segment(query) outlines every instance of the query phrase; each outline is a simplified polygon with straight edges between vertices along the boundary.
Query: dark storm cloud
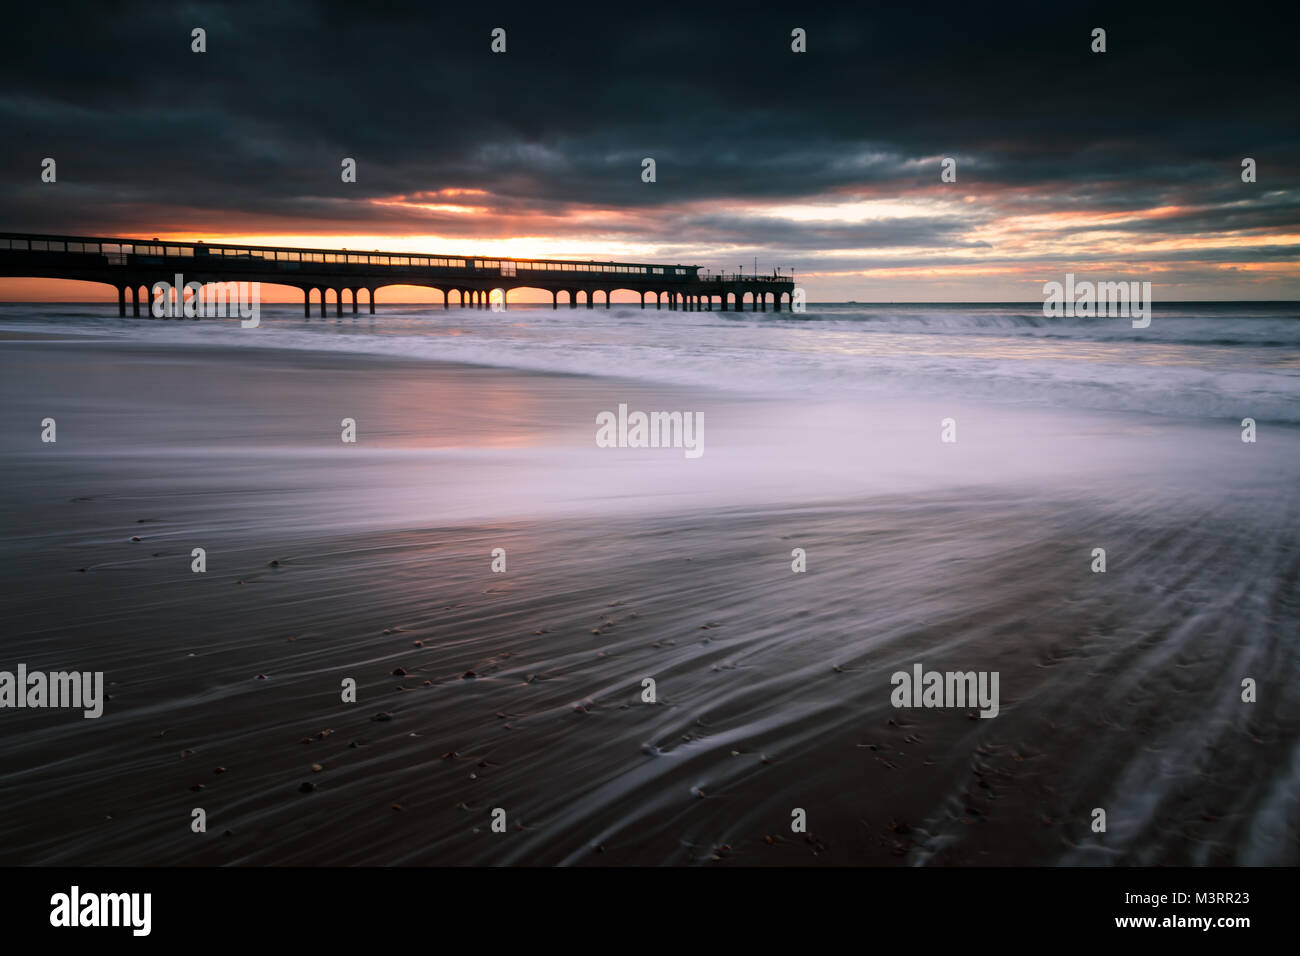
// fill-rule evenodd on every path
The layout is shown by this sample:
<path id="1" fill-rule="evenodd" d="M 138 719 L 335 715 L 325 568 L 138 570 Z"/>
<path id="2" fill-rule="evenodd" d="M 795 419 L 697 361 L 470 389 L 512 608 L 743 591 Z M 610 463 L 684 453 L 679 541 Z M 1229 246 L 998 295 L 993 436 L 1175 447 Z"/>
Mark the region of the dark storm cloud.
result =
<path id="1" fill-rule="evenodd" d="M 743 245 L 772 240 L 774 224 L 757 216 L 670 216 L 668 207 L 801 199 L 832 194 L 877 198 L 938 194 L 936 156 L 958 157 L 960 191 L 987 196 L 1000 207 L 1120 211 L 1168 204 L 1190 208 L 1151 227 L 1194 231 L 1278 227 L 1294 212 L 1300 166 L 1299 86 L 1289 37 L 1268 7 L 1068 7 L 1026 3 L 995 11 L 945 5 L 819 5 L 524 7 L 413 4 L 400 13 L 381 3 L 23 5 L 0 38 L 0 123 L 6 147 L 0 159 L 0 229 L 112 232 L 151 222 L 160 232 L 176 222 L 291 231 L 439 232 L 449 235 L 499 235 L 511 217 L 551 217 L 555 235 L 595 222 L 601 235 L 658 233 Z M 931 244 L 969 246 L 959 222 L 926 220 L 878 225 L 780 223 L 781 248 Z M 466 187 L 487 191 L 480 219 L 363 203 Z M 1245 154 L 1260 161 L 1261 187 L 1242 205 L 1238 173 Z M 1108 28 L 1109 53 L 1091 55 L 1087 40 L 1094 25 Z M 57 190 L 38 182 L 41 158 L 59 160 Z M 359 160 L 359 183 L 341 184 L 338 163 L 345 155 Z M 195 25 L 208 30 L 208 53 L 191 54 L 188 35 Z M 793 26 L 808 29 L 810 53 L 789 53 Z M 489 53 L 489 30 L 507 28 L 509 53 Z M 658 183 L 641 183 L 640 160 L 657 159 Z"/>

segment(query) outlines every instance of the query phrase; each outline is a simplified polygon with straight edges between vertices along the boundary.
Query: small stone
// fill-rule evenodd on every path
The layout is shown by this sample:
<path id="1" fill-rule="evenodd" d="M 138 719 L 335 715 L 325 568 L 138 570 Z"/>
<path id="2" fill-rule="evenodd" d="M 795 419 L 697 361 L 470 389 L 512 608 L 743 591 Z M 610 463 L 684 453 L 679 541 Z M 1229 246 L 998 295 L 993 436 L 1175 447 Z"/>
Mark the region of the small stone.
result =
<path id="1" fill-rule="evenodd" d="M 465 680 L 477 678 L 478 675 L 472 670 L 468 670 L 463 673 L 461 679 Z"/>
<path id="2" fill-rule="evenodd" d="M 404 809 L 402 805 L 397 803 L 391 804 L 391 807 L 394 811 L 401 811 Z"/>
<path id="3" fill-rule="evenodd" d="M 138 536 L 132 536 L 131 540 L 134 542 L 141 542 L 142 538 Z"/>
<path id="4" fill-rule="evenodd" d="M 407 672 L 403 668 L 399 666 L 391 671 L 391 676 L 398 676 L 396 677 L 406 676 Z"/>
<path id="5" fill-rule="evenodd" d="M 277 560 L 273 560 L 269 562 L 269 567 L 279 567 L 281 563 Z"/>
<path id="6" fill-rule="evenodd" d="M 256 677 L 257 680 L 264 680 L 268 679 L 266 674 L 258 674 Z"/>
<path id="7" fill-rule="evenodd" d="M 194 751 L 191 749 L 184 749 L 180 755 L 183 759 L 193 754 Z"/>
<path id="8" fill-rule="evenodd" d="M 424 643 L 420 640 L 416 640 L 414 641 L 413 642 L 413 646 L 416 647 L 422 647 Z"/>
<path id="9" fill-rule="evenodd" d="M 195 792 L 201 791 L 205 788 L 204 784 L 199 783 L 191 786 L 191 790 Z"/>
<path id="10" fill-rule="evenodd" d="M 446 760 L 450 760 L 455 759 L 459 757 L 458 753 L 454 751 L 449 751 L 442 754 L 442 759 Z"/>
<path id="11" fill-rule="evenodd" d="M 308 793 L 316 791 L 316 786 L 309 781 L 302 783 L 298 789 L 302 793 Z"/>
<path id="12" fill-rule="evenodd" d="M 221 774 L 226 772 L 226 768 L 223 766 L 219 766 L 214 769 L 214 774 Z"/>
<path id="13" fill-rule="evenodd" d="M 322 772 L 324 768 L 321 764 L 317 763 L 312 765 L 312 772 L 317 773 Z"/>
<path id="14" fill-rule="evenodd" d="M 382 722 L 387 722 L 393 720 L 393 715 L 388 712 L 379 712 L 373 716 L 372 720 Z"/>

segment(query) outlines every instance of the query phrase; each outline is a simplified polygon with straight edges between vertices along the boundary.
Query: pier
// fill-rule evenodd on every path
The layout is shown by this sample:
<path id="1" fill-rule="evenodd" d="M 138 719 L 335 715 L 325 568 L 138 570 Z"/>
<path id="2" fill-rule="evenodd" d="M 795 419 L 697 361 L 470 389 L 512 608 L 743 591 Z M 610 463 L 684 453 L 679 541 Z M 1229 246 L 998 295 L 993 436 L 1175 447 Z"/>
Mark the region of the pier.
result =
<path id="1" fill-rule="evenodd" d="M 550 292 L 554 308 L 596 307 L 603 292 L 603 306 L 609 309 L 611 293 L 625 290 L 639 295 L 641 308 L 651 301 L 656 309 L 705 311 L 767 311 L 769 304 L 776 313 L 793 303 L 793 275 L 711 274 L 694 265 L 512 258 L 219 244 L 118 238 L 0 233 L 0 276 L 68 279 L 104 283 L 117 289 L 119 315 L 126 316 L 128 299 L 132 316 L 150 315 L 154 283 L 173 283 L 179 273 L 187 283 L 255 282 L 293 287 L 303 291 L 305 316 L 311 316 L 312 294 L 317 291 L 322 317 L 331 301 L 337 316 L 342 316 L 346 305 L 357 315 L 364 297 L 370 315 L 375 313 L 375 290 L 394 285 L 427 287 L 443 292 L 442 308 L 489 308 L 495 292 L 503 309 L 512 290 L 526 288 Z"/>

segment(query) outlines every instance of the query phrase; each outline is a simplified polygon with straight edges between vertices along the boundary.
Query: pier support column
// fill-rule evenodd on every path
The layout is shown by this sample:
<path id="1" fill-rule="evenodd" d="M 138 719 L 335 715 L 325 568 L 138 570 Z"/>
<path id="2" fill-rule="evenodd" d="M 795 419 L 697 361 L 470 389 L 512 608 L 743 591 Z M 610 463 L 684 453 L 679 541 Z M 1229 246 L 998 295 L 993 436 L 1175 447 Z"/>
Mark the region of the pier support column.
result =
<path id="1" fill-rule="evenodd" d="M 309 319 L 311 315 L 310 302 L 310 289 L 306 288 L 302 290 L 304 293 L 304 306 L 305 318 Z"/>
<path id="2" fill-rule="evenodd" d="M 593 295 L 595 294 L 590 289 L 586 291 L 586 308 L 590 310 L 594 308 Z"/>
<path id="3" fill-rule="evenodd" d="M 371 288 L 369 291 L 369 314 L 374 315 L 375 313 L 375 303 L 374 299 L 375 295 L 375 289 Z"/>
<path id="4" fill-rule="evenodd" d="M 765 312 L 767 311 L 767 293 L 760 293 L 761 306 L 760 311 Z"/>
<path id="5" fill-rule="evenodd" d="M 336 301 L 336 317 L 341 319 L 342 313 L 342 289 L 335 289 Z"/>
<path id="6" fill-rule="evenodd" d="M 125 317 L 126 313 L 126 290 L 124 286 L 117 286 L 118 295 L 119 315 L 121 317 Z"/>
<path id="7" fill-rule="evenodd" d="M 775 297 L 774 304 L 774 311 L 779 313 L 781 310 L 781 305 L 783 294 L 778 292 Z"/>
<path id="8" fill-rule="evenodd" d="M 610 290 L 605 290 L 606 301 L 605 305 L 606 311 L 611 307 L 610 299 L 611 295 Z"/>
<path id="9" fill-rule="evenodd" d="M 444 296 L 444 310 L 449 310 L 449 301 L 450 289 L 442 289 Z"/>
<path id="10" fill-rule="evenodd" d="M 357 290 L 358 289 L 354 288 L 350 290 L 351 292 L 352 313 L 355 317 L 358 313 Z"/>
<path id="11" fill-rule="evenodd" d="M 569 290 L 570 304 L 570 309 L 577 309 L 577 290 Z"/>
<path id="12" fill-rule="evenodd" d="M 321 287 L 320 292 L 320 317 L 322 318 L 326 317 L 327 294 L 327 290 L 325 287 Z"/>
<path id="13" fill-rule="evenodd" d="M 131 289 L 131 293 L 132 311 L 133 317 L 139 317 L 139 309 L 138 288 L 133 285 Z"/>
<path id="14" fill-rule="evenodd" d="M 558 310 L 558 291 L 553 290 L 553 310 Z"/>
<path id="15" fill-rule="evenodd" d="M 640 294 L 640 305 L 641 309 L 645 310 L 645 293 L 643 290 Z"/>
<path id="16" fill-rule="evenodd" d="M 656 310 L 660 310 L 662 307 L 662 292 L 655 292 L 656 298 Z"/>

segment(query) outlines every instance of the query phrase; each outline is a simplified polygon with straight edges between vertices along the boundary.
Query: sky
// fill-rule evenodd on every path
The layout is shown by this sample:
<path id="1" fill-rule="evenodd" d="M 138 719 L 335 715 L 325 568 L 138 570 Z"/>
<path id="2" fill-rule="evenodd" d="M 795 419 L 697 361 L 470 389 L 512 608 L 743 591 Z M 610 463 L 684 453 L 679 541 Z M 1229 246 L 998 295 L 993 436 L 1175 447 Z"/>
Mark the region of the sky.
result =
<path id="1" fill-rule="evenodd" d="M 1300 79 L 1289 4 L 875 3 L 518 5 L 492 4 L 264 3 L 27 4 L 4 15 L 0 56 L 0 231 L 694 264 L 720 271 L 792 271 L 810 301 L 1041 301 L 1043 283 L 1065 278 L 1151 281 L 1154 299 L 1300 299 Z M 0 278 L 0 300 L 112 298 L 108 287 Z M 40 182 L 45 157 L 57 161 L 57 183 Z M 193 28 L 206 29 L 207 52 L 191 52 Z M 342 159 L 356 159 L 357 182 L 342 182 Z M 1256 160 L 1256 183 L 1241 181 L 1244 158 Z M 493 54 L 491 32 L 504 28 L 507 51 Z M 795 28 L 806 31 L 807 53 L 790 49 Z M 955 159 L 956 182 L 941 182 L 943 160 Z M 1106 53 L 1091 52 L 1097 27 L 1106 29 Z M 655 183 L 641 179 L 645 158 L 655 159 Z"/>

